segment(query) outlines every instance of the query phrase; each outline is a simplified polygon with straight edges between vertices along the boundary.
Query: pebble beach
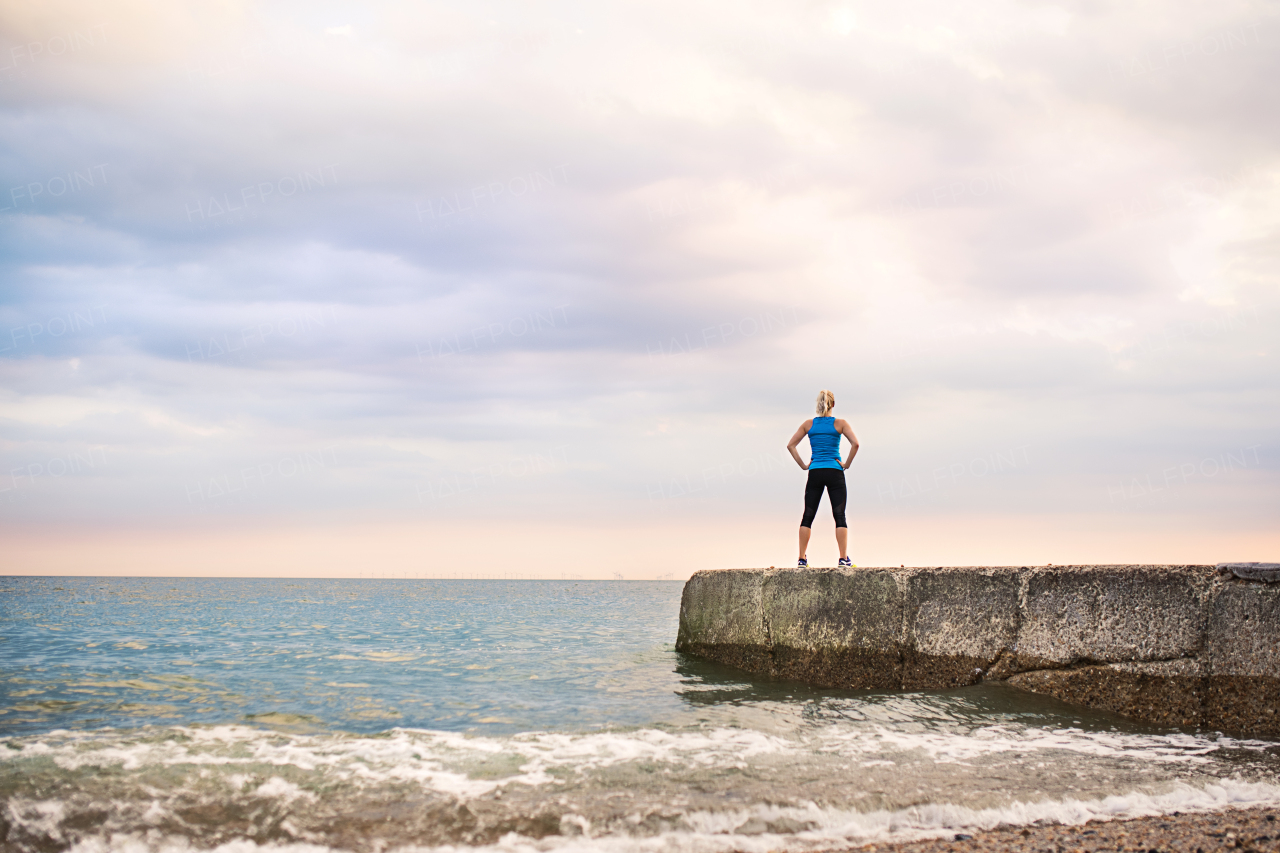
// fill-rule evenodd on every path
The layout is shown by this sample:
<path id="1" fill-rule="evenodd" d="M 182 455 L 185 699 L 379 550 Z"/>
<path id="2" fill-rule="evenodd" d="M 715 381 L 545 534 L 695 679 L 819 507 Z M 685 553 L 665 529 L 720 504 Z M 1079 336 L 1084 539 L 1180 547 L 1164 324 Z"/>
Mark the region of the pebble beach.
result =
<path id="1" fill-rule="evenodd" d="M 1174 814 L 1113 821 L 1091 821 L 1082 825 L 1041 825 L 1005 827 L 951 838 L 895 844 L 871 844 L 856 849 L 862 853 L 881 851 L 896 853 L 1067 853 L 1103 851 L 1140 851 L 1144 853 L 1212 853 L 1222 850 L 1280 851 L 1280 810 L 1272 808 L 1253 808 L 1194 814 Z"/>

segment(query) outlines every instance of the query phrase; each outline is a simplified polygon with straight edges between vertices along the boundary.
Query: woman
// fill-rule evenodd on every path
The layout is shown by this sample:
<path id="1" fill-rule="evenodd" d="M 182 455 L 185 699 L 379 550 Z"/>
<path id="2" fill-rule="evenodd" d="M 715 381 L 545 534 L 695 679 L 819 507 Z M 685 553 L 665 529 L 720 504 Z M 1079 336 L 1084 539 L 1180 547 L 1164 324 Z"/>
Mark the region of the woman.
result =
<path id="1" fill-rule="evenodd" d="M 807 547 L 811 534 L 811 527 L 825 488 L 828 492 L 836 527 L 836 537 L 840 552 L 839 567 L 853 567 L 847 553 L 848 532 L 845 516 L 845 507 L 847 495 L 844 472 L 849 467 L 859 448 L 859 443 L 847 421 L 830 416 L 836 402 L 833 393 L 824 389 L 818 394 L 816 410 L 819 416 L 803 422 L 786 446 L 801 469 L 809 471 L 805 494 L 805 509 L 799 532 L 799 568 L 807 568 Z M 810 442 L 811 456 L 809 464 L 805 464 L 797 451 L 797 446 L 807 434 Z M 847 437 L 850 443 L 848 457 L 841 464 L 839 451 L 840 435 Z"/>

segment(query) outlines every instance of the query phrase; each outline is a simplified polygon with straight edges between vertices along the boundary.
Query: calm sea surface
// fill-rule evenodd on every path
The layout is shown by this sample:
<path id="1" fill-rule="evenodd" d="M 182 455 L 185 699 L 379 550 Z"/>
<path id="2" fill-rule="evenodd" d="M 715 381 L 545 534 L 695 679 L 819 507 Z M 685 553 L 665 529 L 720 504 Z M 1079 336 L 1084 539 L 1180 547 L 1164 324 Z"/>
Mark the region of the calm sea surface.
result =
<path id="1" fill-rule="evenodd" d="M 307 851 L 416 849 L 698 851 L 815 850 L 881 839 L 946 835 L 998 824 L 1156 813 L 1254 803 L 1280 805 L 1280 743 L 1204 732 L 1151 729 L 998 686 L 906 694 L 829 691 L 758 679 L 674 653 L 680 582 L 490 581 L 348 581 L 0 578 L 0 842 L 14 850 L 136 851 L 205 849 Z"/>

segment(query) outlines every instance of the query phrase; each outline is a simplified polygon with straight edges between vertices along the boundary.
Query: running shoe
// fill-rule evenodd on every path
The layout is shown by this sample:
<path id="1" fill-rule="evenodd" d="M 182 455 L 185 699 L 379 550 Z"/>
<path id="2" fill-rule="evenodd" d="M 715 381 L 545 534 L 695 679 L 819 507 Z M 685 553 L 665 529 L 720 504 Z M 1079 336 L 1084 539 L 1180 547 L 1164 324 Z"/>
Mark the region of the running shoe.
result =
<path id="1" fill-rule="evenodd" d="M 851 559 L 852 558 L 844 557 L 839 559 L 838 566 L 841 567 L 856 567 L 852 564 Z"/>
<path id="2" fill-rule="evenodd" d="M 808 568 L 808 564 L 807 559 L 802 557 L 798 561 L 798 568 Z"/>

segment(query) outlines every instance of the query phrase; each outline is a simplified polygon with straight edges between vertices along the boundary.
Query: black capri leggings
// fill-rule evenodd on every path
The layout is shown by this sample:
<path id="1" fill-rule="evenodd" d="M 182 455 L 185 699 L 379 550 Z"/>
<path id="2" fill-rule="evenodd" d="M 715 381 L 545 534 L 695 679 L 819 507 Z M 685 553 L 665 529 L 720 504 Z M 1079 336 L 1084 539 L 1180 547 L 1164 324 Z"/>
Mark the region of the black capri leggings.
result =
<path id="1" fill-rule="evenodd" d="M 845 513 L 847 493 L 843 469 L 827 468 L 809 469 L 804 499 L 805 507 L 801 527 L 811 528 L 819 506 L 824 488 L 828 491 L 836 528 L 847 528 Z"/>

